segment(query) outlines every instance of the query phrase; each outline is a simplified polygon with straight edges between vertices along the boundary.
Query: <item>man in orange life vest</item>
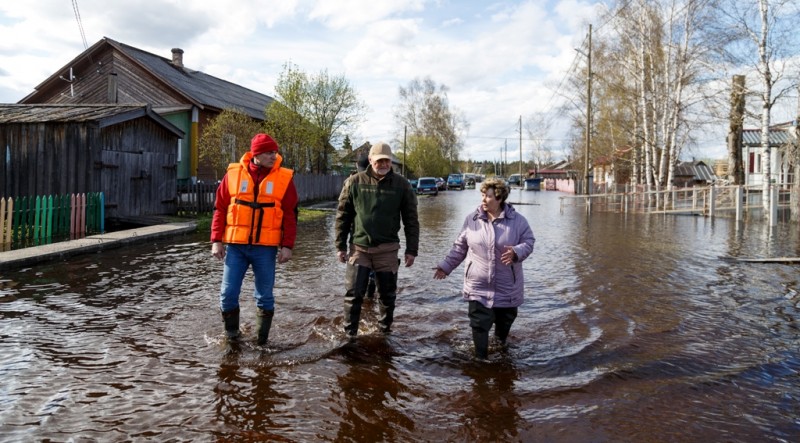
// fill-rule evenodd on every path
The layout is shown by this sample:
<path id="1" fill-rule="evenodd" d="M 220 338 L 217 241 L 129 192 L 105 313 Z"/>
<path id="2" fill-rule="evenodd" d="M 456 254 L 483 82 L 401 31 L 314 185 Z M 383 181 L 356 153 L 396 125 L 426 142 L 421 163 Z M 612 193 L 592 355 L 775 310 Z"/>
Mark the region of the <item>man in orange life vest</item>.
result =
<path id="1" fill-rule="evenodd" d="M 281 167 L 282 158 L 278 152 L 278 145 L 269 135 L 261 133 L 252 138 L 250 151 L 244 154 L 238 163 L 231 163 L 216 192 L 215 208 L 211 228 L 212 256 L 225 261 L 220 296 L 220 307 L 226 333 L 229 340 L 236 340 L 239 336 L 239 297 L 243 279 L 248 268 L 252 265 L 255 282 L 254 295 L 257 307 L 257 343 L 263 346 L 267 341 L 274 313 L 274 299 L 275 263 L 286 263 L 291 259 L 296 235 L 297 221 L 297 192 L 292 179 L 293 170 Z"/>

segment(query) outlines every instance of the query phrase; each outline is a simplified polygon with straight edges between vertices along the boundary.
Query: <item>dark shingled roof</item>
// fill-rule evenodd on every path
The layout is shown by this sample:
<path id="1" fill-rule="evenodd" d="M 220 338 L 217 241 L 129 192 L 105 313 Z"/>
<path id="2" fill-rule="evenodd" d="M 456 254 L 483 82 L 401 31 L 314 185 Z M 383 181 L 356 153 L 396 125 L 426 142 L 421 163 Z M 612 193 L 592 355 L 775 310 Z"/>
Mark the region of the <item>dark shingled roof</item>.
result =
<path id="1" fill-rule="evenodd" d="M 176 92 L 176 94 L 183 97 L 181 102 L 158 107 L 157 111 L 184 109 L 188 106 L 196 106 L 218 112 L 228 109 L 238 109 L 255 119 L 264 120 L 266 107 L 274 101 L 272 97 L 187 67 L 174 64 L 171 60 L 116 41 L 105 36 L 36 87 L 34 91 L 18 103 L 37 102 L 36 95 L 49 84 L 62 81 L 59 74 L 75 65 L 84 64 L 109 46 L 145 71 L 151 74 L 155 79 Z"/>
<path id="2" fill-rule="evenodd" d="M 197 103 L 222 110 L 232 108 L 240 109 L 252 117 L 263 120 L 265 109 L 274 99 L 266 95 L 187 67 L 180 68 L 174 65 L 171 60 L 110 39 L 104 38 L 107 42 L 134 59 L 169 85 Z"/>

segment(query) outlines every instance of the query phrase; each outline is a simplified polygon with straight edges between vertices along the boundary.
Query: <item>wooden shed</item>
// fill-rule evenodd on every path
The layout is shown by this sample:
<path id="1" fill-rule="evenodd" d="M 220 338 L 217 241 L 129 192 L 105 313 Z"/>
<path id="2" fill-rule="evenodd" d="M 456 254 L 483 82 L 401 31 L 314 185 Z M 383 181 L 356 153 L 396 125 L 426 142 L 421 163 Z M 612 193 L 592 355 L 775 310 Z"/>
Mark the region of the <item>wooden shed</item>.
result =
<path id="1" fill-rule="evenodd" d="M 3 151 L 3 165 L 0 169 L 0 196 L 11 197 L 100 192 L 105 194 L 105 213 L 107 219 L 133 219 L 144 216 L 175 214 L 177 206 L 176 174 L 178 142 L 185 136 L 182 131 L 157 114 L 147 105 L 66 105 L 50 104 L 34 105 L 0 104 L 0 146 Z"/>

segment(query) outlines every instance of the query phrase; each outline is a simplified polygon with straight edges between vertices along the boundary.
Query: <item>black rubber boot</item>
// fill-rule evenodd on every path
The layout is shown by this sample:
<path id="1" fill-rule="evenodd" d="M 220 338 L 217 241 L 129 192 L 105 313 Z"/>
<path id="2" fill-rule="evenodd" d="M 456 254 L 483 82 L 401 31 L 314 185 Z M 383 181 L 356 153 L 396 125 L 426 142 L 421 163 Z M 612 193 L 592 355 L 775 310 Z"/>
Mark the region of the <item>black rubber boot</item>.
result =
<path id="1" fill-rule="evenodd" d="M 265 310 L 261 308 L 257 308 L 256 328 L 257 330 L 257 345 L 263 345 L 267 343 L 271 327 L 274 314 L 274 310 Z"/>
<path id="2" fill-rule="evenodd" d="M 495 335 L 501 345 L 505 346 L 511 327 L 517 316 L 518 308 L 494 308 L 495 320 Z"/>
<path id="3" fill-rule="evenodd" d="M 484 360 L 488 359 L 488 351 L 489 335 L 488 331 L 484 331 L 476 328 L 473 328 L 472 332 L 476 358 Z"/>
<path id="4" fill-rule="evenodd" d="M 356 336 L 358 331 L 362 304 L 365 291 L 367 287 L 370 270 L 371 269 L 357 265 L 347 266 L 345 286 L 346 287 L 344 317 L 344 328 L 347 334 L 352 337 Z"/>
<path id="5" fill-rule="evenodd" d="M 226 312 L 221 313 L 223 319 L 224 325 L 225 330 L 228 340 L 234 340 L 238 339 L 240 335 L 239 326 L 239 316 L 240 310 L 238 307 L 234 309 Z"/>
<path id="6" fill-rule="evenodd" d="M 379 323 L 379 329 L 384 333 L 389 333 L 393 322 L 393 316 L 396 300 L 397 278 L 397 274 L 392 272 L 377 272 L 375 276 L 379 300 L 379 310 L 380 314 Z"/>

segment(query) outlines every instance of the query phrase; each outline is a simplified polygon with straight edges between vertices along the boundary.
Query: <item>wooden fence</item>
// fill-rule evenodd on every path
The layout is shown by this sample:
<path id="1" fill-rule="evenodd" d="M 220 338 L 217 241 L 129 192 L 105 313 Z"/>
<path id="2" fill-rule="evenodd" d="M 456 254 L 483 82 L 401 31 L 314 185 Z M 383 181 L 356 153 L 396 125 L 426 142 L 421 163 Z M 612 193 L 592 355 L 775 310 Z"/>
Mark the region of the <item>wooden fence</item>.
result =
<path id="1" fill-rule="evenodd" d="M 346 176 L 340 175 L 295 174 L 293 180 L 298 193 L 298 199 L 300 203 L 324 200 L 334 200 L 338 197 Z M 193 215 L 213 212 L 216 192 L 218 184 L 197 183 L 178 186 L 178 215 Z"/>
<path id="2" fill-rule="evenodd" d="M 85 237 L 92 234 L 103 233 L 105 228 L 104 217 L 104 194 L 98 193 L 40 196 L 27 196 L 16 198 L 0 198 L 0 250 L 18 249 Z"/>

